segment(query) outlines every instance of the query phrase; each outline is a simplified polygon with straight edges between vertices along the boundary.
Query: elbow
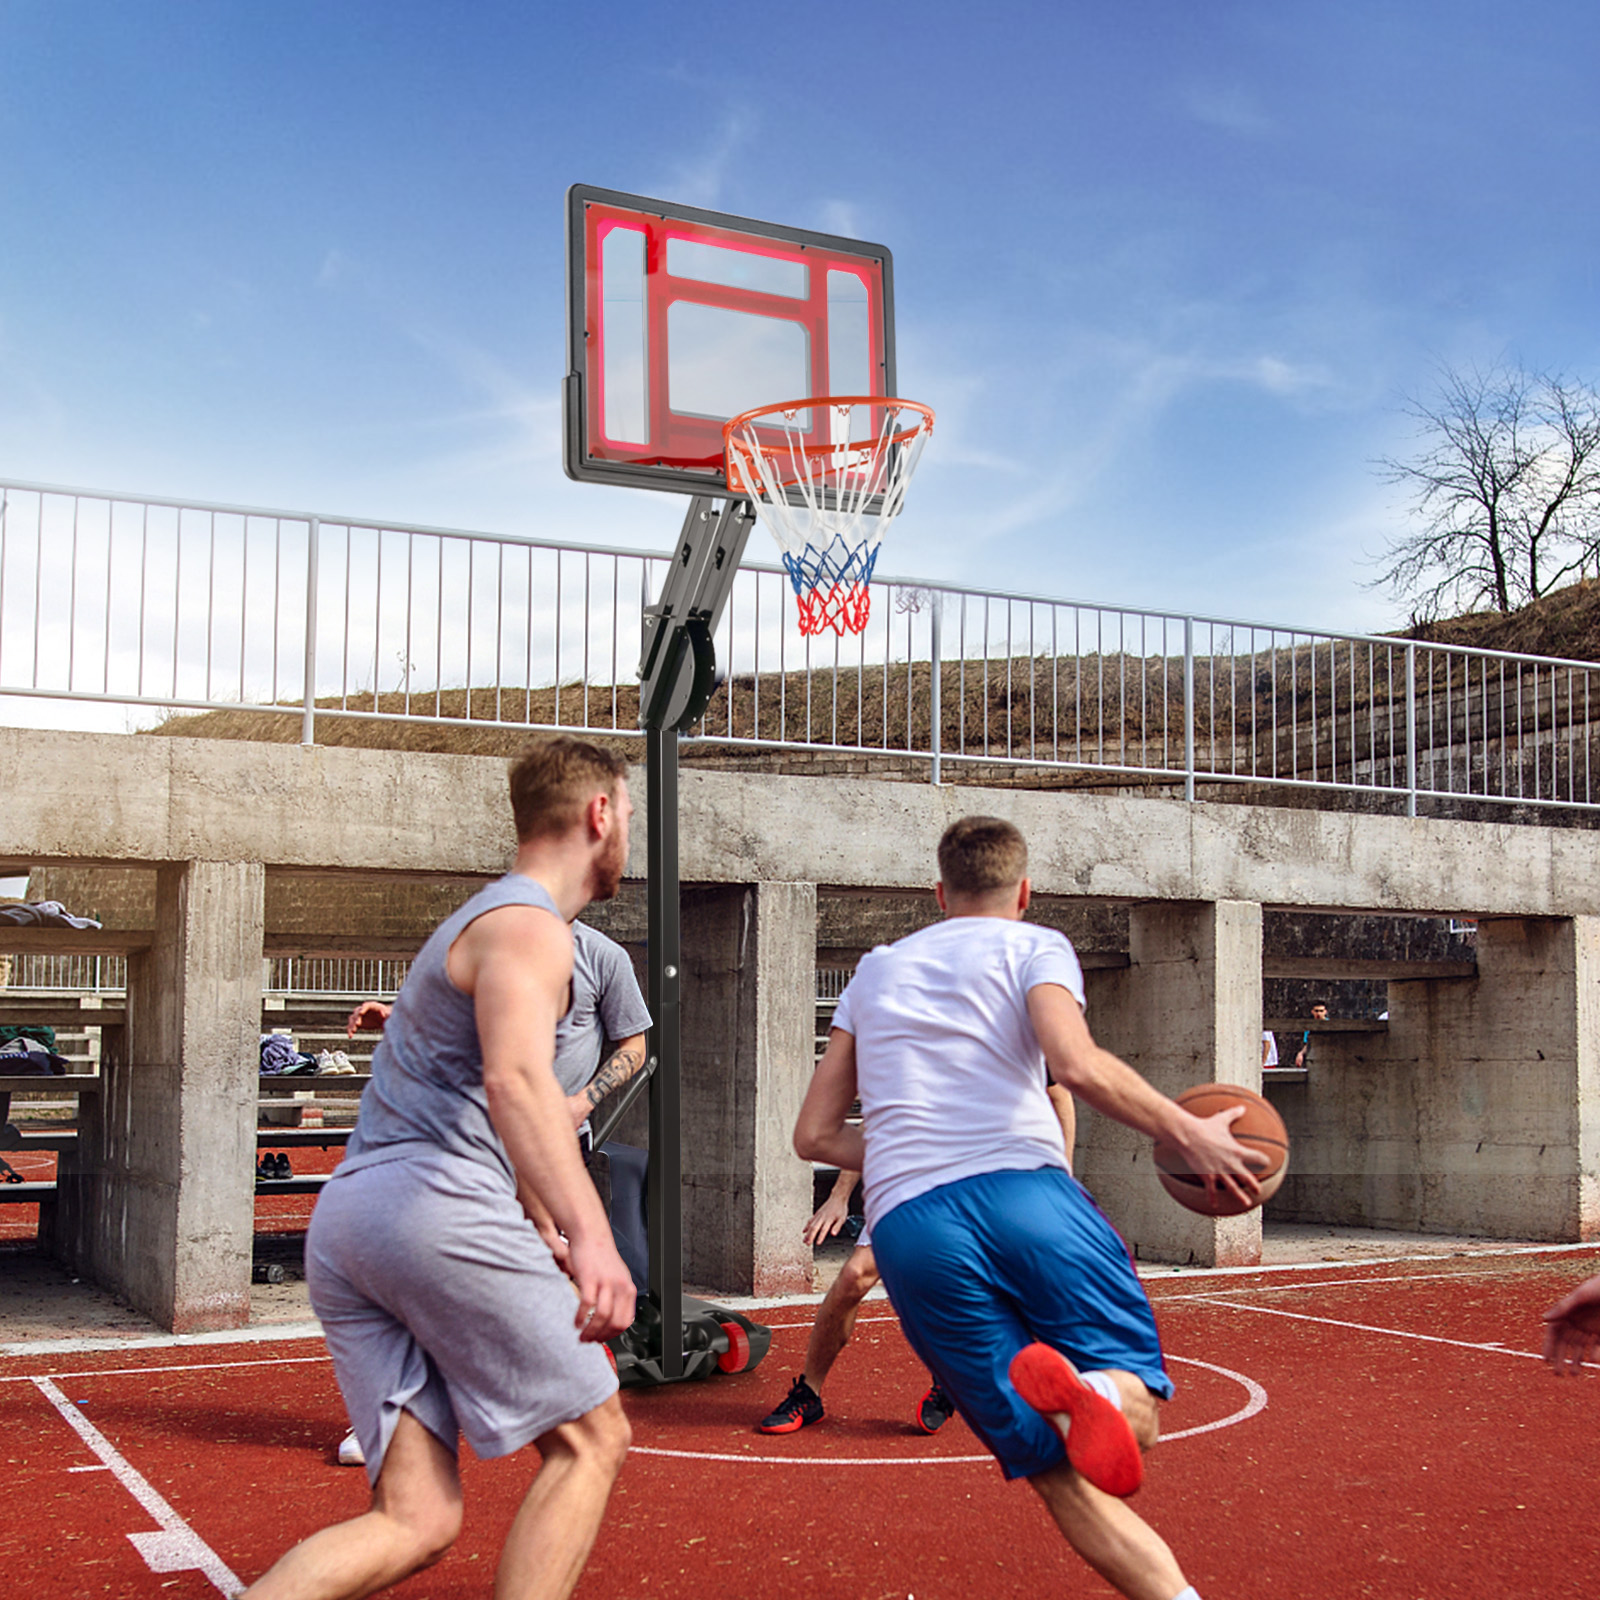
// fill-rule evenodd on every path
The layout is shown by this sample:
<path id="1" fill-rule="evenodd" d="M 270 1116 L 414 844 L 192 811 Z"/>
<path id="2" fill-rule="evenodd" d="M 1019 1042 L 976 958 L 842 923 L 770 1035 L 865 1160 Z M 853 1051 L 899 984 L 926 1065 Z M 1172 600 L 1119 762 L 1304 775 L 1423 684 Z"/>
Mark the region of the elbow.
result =
<path id="1" fill-rule="evenodd" d="M 806 1162 L 826 1159 L 821 1147 L 825 1142 L 821 1131 L 803 1115 L 796 1125 L 791 1143 L 797 1157 Z"/>

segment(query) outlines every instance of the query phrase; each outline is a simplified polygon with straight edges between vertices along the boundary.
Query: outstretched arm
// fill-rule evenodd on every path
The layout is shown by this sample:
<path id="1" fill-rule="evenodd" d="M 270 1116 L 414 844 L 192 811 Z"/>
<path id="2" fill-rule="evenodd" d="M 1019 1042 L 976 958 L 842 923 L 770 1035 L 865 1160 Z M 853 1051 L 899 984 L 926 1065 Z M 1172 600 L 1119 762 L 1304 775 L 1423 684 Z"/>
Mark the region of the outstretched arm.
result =
<path id="1" fill-rule="evenodd" d="M 567 1099 L 574 1127 L 580 1127 L 605 1098 L 632 1079 L 643 1068 L 646 1057 L 646 1034 L 640 1033 L 622 1041 L 586 1086 Z"/>
<path id="2" fill-rule="evenodd" d="M 1029 990 L 1027 1000 L 1030 1017 L 1054 1081 L 1095 1109 L 1147 1135 L 1177 1145 L 1194 1172 L 1218 1184 L 1252 1207 L 1259 1202 L 1261 1188 L 1251 1166 L 1266 1166 L 1271 1158 L 1238 1143 L 1228 1130 L 1244 1110 L 1238 1106 L 1207 1118 L 1197 1118 L 1155 1089 L 1123 1061 L 1094 1042 L 1077 999 L 1060 984 L 1040 984 Z"/>

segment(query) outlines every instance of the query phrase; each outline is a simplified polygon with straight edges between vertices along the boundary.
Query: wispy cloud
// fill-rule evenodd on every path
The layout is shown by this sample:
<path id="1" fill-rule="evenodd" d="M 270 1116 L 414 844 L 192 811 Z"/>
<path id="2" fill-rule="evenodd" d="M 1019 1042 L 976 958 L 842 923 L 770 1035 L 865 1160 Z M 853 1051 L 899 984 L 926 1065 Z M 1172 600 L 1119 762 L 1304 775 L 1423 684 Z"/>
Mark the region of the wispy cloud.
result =
<path id="1" fill-rule="evenodd" d="M 1201 123 L 1241 136 L 1260 137 L 1274 130 L 1275 124 L 1249 92 L 1237 86 L 1196 86 L 1188 90 L 1184 97 L 1184 104 L 1191 115 Z"/>
<path id="2" fill-rule="evenodd" d="M 658 191 L 685 203 L 715 209 L 724 203 L 723 196 L 731 175 L 752 144 L 759 128 L 759 118 L 754 112 L 742 107 L 729 108 L 713 129 L 705 146 L 669 169 Z"/>

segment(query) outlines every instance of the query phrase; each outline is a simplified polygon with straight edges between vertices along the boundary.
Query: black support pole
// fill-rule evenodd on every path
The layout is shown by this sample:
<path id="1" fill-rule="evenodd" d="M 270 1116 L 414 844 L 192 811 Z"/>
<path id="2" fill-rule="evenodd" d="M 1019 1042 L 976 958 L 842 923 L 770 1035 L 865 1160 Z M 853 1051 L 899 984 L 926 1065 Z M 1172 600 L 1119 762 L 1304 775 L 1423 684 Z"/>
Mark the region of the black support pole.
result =
<path id="1" fill-rule="evenodd" d="M 682 1205 L 681 1176 L 681 1051 L 680 1018 L 681 974 L 678 832 L 678 732 L 674 729 L 647 729 L 648 1002 L 652 1018 L 651 1051 L 659 1063 L 650 1083 L 649 1108 L 650 1156 L 647 1185 L 650 1293 L 660 1313 L 662 1377 L 670 1381 L 683 1376 Z"/>

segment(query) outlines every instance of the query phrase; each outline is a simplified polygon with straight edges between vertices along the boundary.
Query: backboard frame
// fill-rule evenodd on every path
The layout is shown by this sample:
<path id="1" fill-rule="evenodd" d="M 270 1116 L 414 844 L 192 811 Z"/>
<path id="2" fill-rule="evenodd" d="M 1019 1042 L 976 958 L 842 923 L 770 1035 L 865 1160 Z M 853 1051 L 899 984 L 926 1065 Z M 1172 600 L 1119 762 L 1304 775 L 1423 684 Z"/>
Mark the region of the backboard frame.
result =
<path id="1" fill-rule="evenodd" d="M 758 395 L 751 405 L 830 394 L 827 340 L 818 336 L 818 305 L 826 312 L 825 270 L 831 267 L 858 274 L 867 286 L 868 393 L 894 396 L 896 376 L 892 253 L 883 245 L 576 183 L 567 194 L 568 299 L 568 370 L 564 385 L 564 463 L 567 474 L 578 481 L 694 495 L 726 495 L 721 427 L 726 418 L 670 410 L 664 372 L 668 308 L 688 303 L 719 311 L 754 311 L 756 315 L 810 324 L 806 352 L 809 375 L 805 393 Z M 616 443 L 604 434 L 603 313 L 598 255 L 601 227 L 638 229 L 645 233 L 645 294 L 660 314 L 648 318 L 644 338 L 653 358 L 645 374 L 649 439 Z M 678 237 L 737 250 L 742 240 L 773 242 L 780 257 L 819 266 L 804 301 L 782 301 L 744 289 L 668 274 L 665 263 L 667 243 Z"/>

